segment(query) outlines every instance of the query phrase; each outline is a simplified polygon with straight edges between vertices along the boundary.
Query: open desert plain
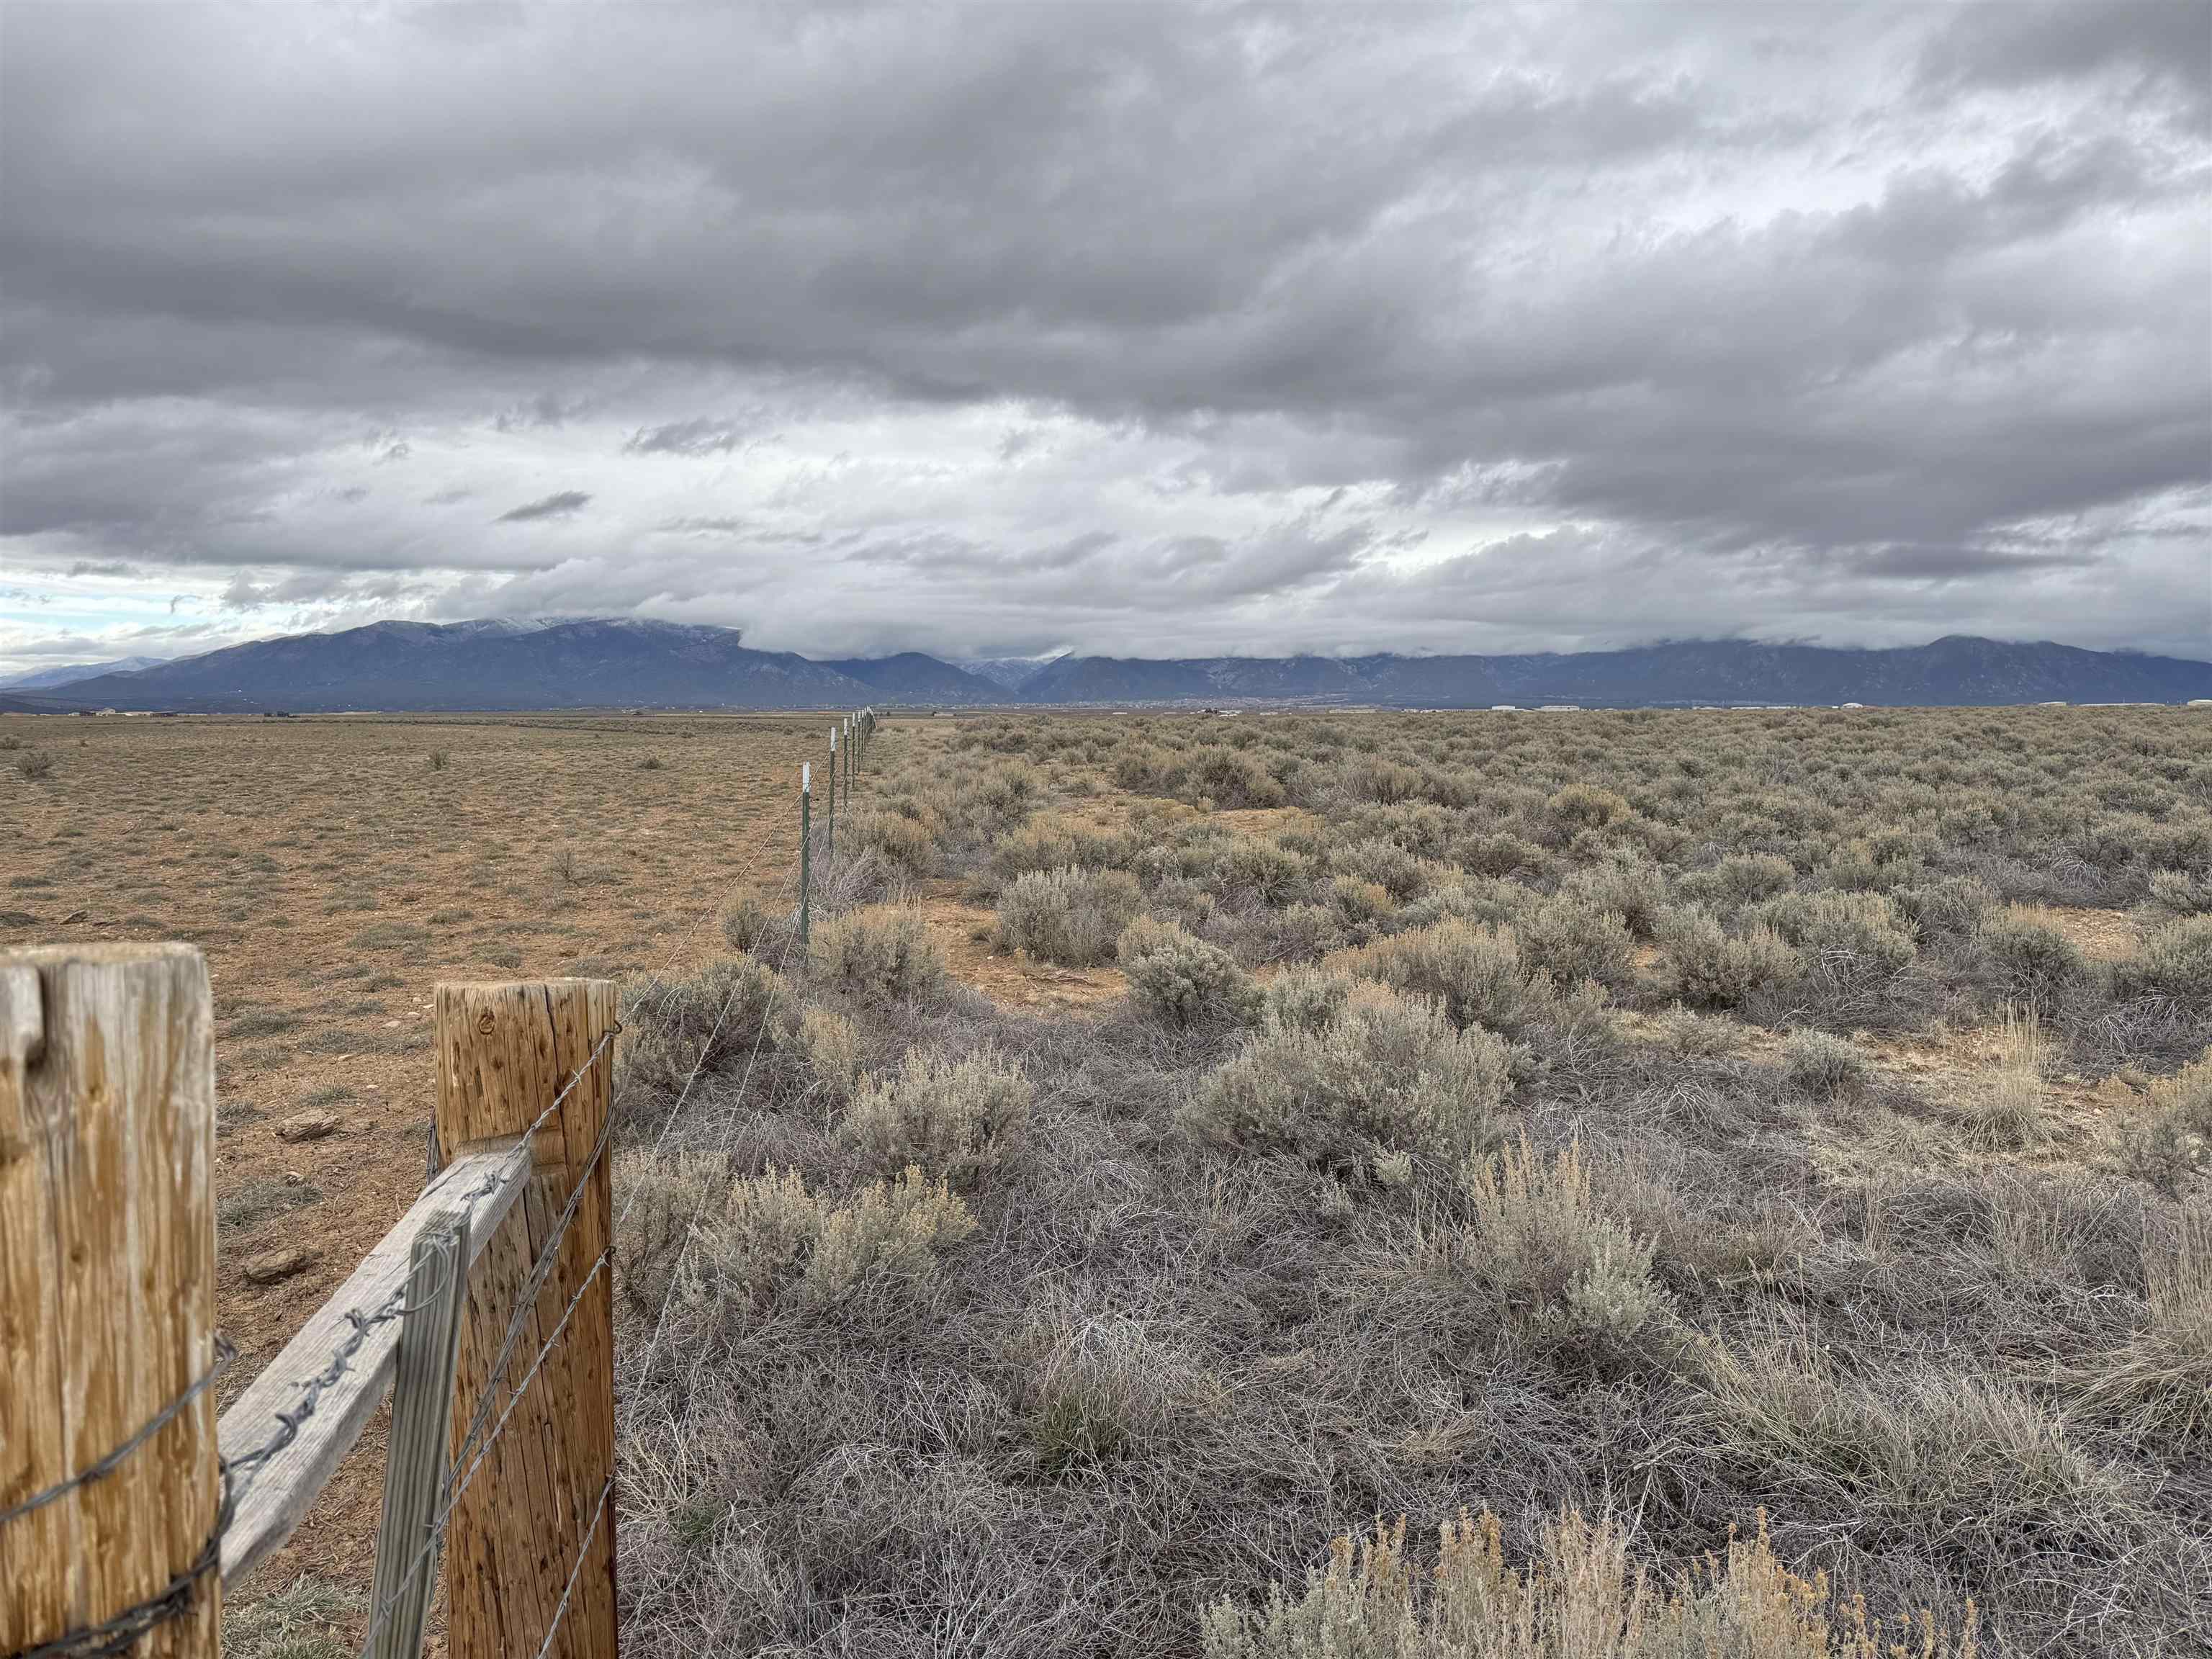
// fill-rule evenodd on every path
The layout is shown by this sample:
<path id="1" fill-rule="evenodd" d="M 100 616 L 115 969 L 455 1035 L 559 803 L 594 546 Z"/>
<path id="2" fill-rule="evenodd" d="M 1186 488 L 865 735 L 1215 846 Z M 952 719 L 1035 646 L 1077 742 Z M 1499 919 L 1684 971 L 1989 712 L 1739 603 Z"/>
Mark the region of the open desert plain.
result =
<path id="1" fill-rule="evenodd" d="M 615 1155 L 618 1553 L 626 1649 L 665 1653 L 1287 1654 L 2177 1654 L 2200 1651 L 2212 1595 L 2212 720 L 2201 709 L 990 715 L 885 721 L 830 845 L 816 821 L 808 940 L 794 936 L 797 766 L 824 757 L 817 717 L 11 720 L 5 941 L 183 938 L 207 951 L 218 1013 L 220 1322 L 241 1350 L 234 1394 L 422 1187 L 435 981 L 586 975 L 623 984 Z M 352 1651 L 362 1632 L 380 1476 L 374 1431 L 291 1544 L 228 1595 L 229 1651 L 296 1658 Z M 1541 1633 L 1579 1619 L 1644 1644 L 1584 1649 Z M 1492 1645 L 1422 1646 L 1452 1618 Z"/>

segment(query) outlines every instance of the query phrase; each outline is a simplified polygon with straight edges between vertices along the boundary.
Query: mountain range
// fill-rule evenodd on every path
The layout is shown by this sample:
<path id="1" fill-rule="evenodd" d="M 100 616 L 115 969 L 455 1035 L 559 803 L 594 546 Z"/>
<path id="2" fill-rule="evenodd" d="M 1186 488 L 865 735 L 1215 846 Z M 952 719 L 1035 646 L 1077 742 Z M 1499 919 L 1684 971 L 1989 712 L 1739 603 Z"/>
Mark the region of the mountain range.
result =
<path id="1" fill-rule="evenodd" d="M 634 619 L 494 619 L 446 624 L 401 622 L 264 640 L 146 667 L 92 664 L 82 678 L 51 670 L 0 695 L 0 707 L 58 711 L 82 708 L 215 712 L 617 708 L 769 708 L 885 704 L 946 706 L 1299 703 L 1424 708 L 1731 704 L 1989 705 L 2038 702 L 2177 702 L 2212 696 L 2212 663 L 1955 635 L 1912 647 L 1868 651 L 1729 641 L 1673 642 L 1607 652 L 1483 656 L 1243 657 L 1157 659 L 1066 655 L 1037 663 L 1000 659 L 963 666 L 913 651 L 880 658 L 821 659 L 746 648 L 738 629 Z"/>
<path id="2" fill-rule="evenodd" d="M 102 662 L 63 665 L 0 678 L 0 690 L 29 691 L 57 689 L 103 674 L 129 672 L 161 665 L 168 659 L 149 656 L 133 656 Z"/>

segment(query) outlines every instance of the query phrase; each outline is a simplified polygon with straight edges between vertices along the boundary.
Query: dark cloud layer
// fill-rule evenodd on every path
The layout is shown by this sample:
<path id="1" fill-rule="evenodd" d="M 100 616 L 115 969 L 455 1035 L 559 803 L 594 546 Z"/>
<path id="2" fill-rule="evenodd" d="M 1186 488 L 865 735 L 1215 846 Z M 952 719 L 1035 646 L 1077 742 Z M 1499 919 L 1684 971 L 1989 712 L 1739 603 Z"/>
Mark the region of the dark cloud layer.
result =
<path id="1" fill-rule="evenodd" d="M 583 508 L 592 499 L 590 493 L 579 490 L 564 490 L 514 508 L 499 515 L 496 522 L 503 524 L 524 523 L 572 516 Z"/>
<path id="2" fill-rule="evenodd" d="M 143 647 L 130 618 L 167 608 L 247 628 L 489 611 L 623 611 L 746 623 L 759 642 L 831 652 L 910 645 L 958 652 L 1570 647 L 1704 632 L 1885 643 L 1959 629 L 2212 653 L 2212 9 L 2064 0 L 1942 8 L 0 8 L 0 376 L 9 420 L 0 526 L 9 574 L 65 625 L 0 611 L 0 660 L 64 625 Z"/>

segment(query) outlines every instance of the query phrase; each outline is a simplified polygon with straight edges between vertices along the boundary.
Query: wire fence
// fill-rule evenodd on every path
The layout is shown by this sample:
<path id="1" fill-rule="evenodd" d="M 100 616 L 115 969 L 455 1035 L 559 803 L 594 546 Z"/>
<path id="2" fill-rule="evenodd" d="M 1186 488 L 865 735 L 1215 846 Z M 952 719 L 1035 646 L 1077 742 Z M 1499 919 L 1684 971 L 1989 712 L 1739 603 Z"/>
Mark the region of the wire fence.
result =
<path id="1" fill-rule="evenodd" d="M 453 1462 L 459 1469 L 393 1593 L 375 1610 L 361 1646 L 366 1655 L 399 1603 L 404 1590 L 434 1564 L 455 1509 L 561 1338 L 587 1288 L 611 1267 L 611 1242 L 597 1257 L 568 1301 L 553 1330 L 540 1343 L 520 1382 L 508 1391 L 506 1407 L 485 1433 L 486 1419 L 497 1394 L 496 1380 L 506 1373 L 517 1339 L 598 1165 L 611 1143 L 628 1090 L 626 1083 L 607 1113 L 605 1123 L 511 1311 L 507 1334 L 471 1422 L 455 1448 Z M 682 1090 L 653 1146 L 660 1150 L 697 1081 L 735 1000 L 738 985 L 734 980 L 725 994 L 714 1021 L 693 1061 Z M 596 1535 L 597 1512 L 570 1566 L 569 1589 Z M 748 1080 L 768 1030 L 765 1018 L 749 1054 L 744 1078 Z M 545 1638 L 548 1650 L 572 1598 L 565 1594 Z M 787 960 L 795 930 L 787 930 L 780 966 Z M 660 1006 L 665 1010 L 674 988 L 665 987 Z M 629 1209 L 627 1204 L 614 1224 L 618 1231 Z M 795 885 L 795 877 L 784 887 L 787 896 Z M 744 1082 L 740 1081 L 738 1099 L 742 1101 Z M 474 1450 L 465 1468 L 460 1460 Z"/>
<path id="2" fill-rule="evenodd" d="M 630 1194 L 605 1241 L 512 1388 L 500 1387 L 592 1181 L 624 1121 L 630 1082 L 626 1077 L 614 1092 L 599 1133 L 509 1306 L 504 1333 L 467 1426 L 454 1442 L 434 1515 L 392 1590 L 374 1608 L 359 1650 L 368 1656 L 419 1575 L 434 1569 L 458 1506 L 568 1329 L 588 1291 L 613 1271 L 615 1240 L 637 1198 Z M 85 1659 L 127 1653 L 157 1626 L 191 1607 L 202 1583 L 220 1565 L 222 1541 L 241 1500 L 351 1371 L 374 1330 L 423 1311 L 404 1282 L 374 1307 L 344 1311 L 345 1333 L 322 1368 L 300 1382 L 295 1402 L 276 1413 L 276 1429 L 252 1449 L 219 1462 L 220 1497 L 215 1525 L 200 1555 L 157 1594 L 98 1623 L 5 1656 L 5 1659 Z M 84 1469 L 0 1511 L 0 1527 L 15 1522 L 110 1474 L 201 1396 L 236 1354 L 219 1335 L 216 1362 L 130 1437 Z M 726 1157 L 741 1122 L 741 1109 L 769 1030 L 775 996 L 803 932 L 796 919 L 806 899 L 808 848 L 804 842 L 777 895 L 777 910 L 794 904 L 793 925 L 784 928 L 770 990 L 733 1094 L 722 1102 L 729 1121 L 717 1145 Z M 469 1208 L 528 1175 L 534 1140 L 604 1058 L 624 1026 L 617 1020 L 530 1123 L 501 1167 L 459 1198 Z M 550 1654 L 574 1601 L 580 1575 L 611 1501 L 616 1476 L 611 1470 L 600 1487 L 538 1651 L 538 1659 Z M 733 978 L 647 1156 L 659 1156 L 682 1121 L 744 983 Z M 681 984 L 672 970 L 718 905 L 711 903 L 690 922 L 631 1018 L 647 1024 L 664 1017 Z M 690 1249 L 704 1200 L 691 1215 L 629 1393 L 632 1415 L 659 1349 L 681 1267 Z M 847 728 L 847 793 L 860 773 L 851 737 L 873 734 L 873 711 L 866 711 Z M 467 1262 L 449 1259 L 445 1273 L 466 1274 Z"/>

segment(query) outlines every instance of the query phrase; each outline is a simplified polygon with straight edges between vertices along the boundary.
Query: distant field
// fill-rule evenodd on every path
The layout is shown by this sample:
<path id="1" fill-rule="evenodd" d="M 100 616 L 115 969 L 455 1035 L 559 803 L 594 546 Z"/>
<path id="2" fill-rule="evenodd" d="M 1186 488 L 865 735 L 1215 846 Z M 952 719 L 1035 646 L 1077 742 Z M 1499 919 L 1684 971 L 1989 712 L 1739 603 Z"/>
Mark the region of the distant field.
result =
<path id="1" fill-rule="evenodd" d="M 1654 1573 L 1647 1654 L 1696 1652 L 1662 1584 L 1734 1656 L 1850 1654 L 1850 1597 L 1932 1620 L 1911 1654 L 1954 1656 L 1972 1603 L 1986 1654 L 2186 1652 L 2212 1601 L 2212 748 L 2203 710 L 1705 713 L 994 715 L 892 724 L 822 878 L 811 951 L 787 927 L 793 773 L 822 747 L 817 718 L 0 722 L 54 760 L 46 777 L 0 774 L 16 823 L 0 942 L 163 935 L 206 947 L 218 997 L 224 1322 L 255 1368 L 417 1190 L 430 1091 L 428 993 L 435 979 L 674 972 L 661 996 L 629 1001 L 618 1066 L 639 1093 L 619 1156 L 620 1535 L 627 1652 L 1291 1656 L 1328 1616 L 1424 1626 L 1517 1595 L 1565 1616 L 1628 1560 Z M 238 1598 L 233 1647 L 246 1659 L 346 1652 L 266 1632 L 359 1626 L 379 1474 L 358 1455 L 294 1546 Z M 280 1241 L 322 1250 L 307 1273 L 257 1291 L 238 1264 Z M 1336 1579 L 1307 1589 L 1331 1541 L 1404 1515 L 1405 1547 L 1344 1547 Z M 1447 1547 L 1457 1588 L 1417 1592 L 1460 1505 L 1483 1519 Z M 305 1108 L 339 1114 L 339 1137 L 288 1145 L 276 1126 Z"/>

